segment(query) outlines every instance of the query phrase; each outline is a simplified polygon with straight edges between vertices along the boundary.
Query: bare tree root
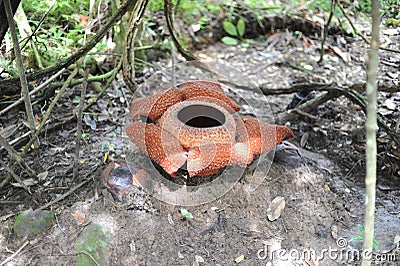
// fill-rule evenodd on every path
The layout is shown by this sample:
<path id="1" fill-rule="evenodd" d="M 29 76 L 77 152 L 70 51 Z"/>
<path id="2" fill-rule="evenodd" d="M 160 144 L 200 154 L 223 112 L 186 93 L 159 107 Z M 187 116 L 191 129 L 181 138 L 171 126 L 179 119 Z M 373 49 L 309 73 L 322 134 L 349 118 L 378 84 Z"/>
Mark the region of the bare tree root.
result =
<path id="1" fill-rule="evenodd" d="M 189 61 L 200 60 L 190 52 L 188 50 L 184 49 L 182 45 L 180 43 L 176 35 L 173 22 L 173 5 L 171 0 L 165 0 L 164 3 L 164 13 L 166 20 L 168 29 L 170 33 L 172 40 L 178 51 L 187 61 Z"/>
<path id="2" fill-rule="evenodd" d="M 38 86 L 29 93 L 30 96 L 34 95 L 34 94 L 48 86 L 51 82 L 52 81 L 66 71 L 65 67 L 58 72 L 52 76 L 44 82 Z M 21 98 L 12 104 L 11 104 L 2 110 L 0 111 L 0 115 L 2 115 L 4 114 L 13 108 L 17 106 L 23 102 L 24 100 L 24 98 L 22 96 Z"/>
<path id="3" fill-rule="evenodd" d="M 367 102 L 366 97 L 363 96 L 358 92 L 356 90 L 349 87 L 345 87 L 335 84 L 313 84 L 315 85 L 308 88 L 303 85 L 299 86 L 295 89 L 287 89 L 287 91 L 296 92 L 307 90 L 310 91 L 324 91 L 328 92 L 328 93 L 314 99 L 298 106 L 296 109 L 304 112 L 308 112 L 314 109 L 318 106 L 329 100 L 335 99 L 341 96 L 345 96 L 354 103 L 359 105 L 366 114 L 367 107 Z M 381 127 L 393 140 L 400 148 L 400 137 L 398 133 L 387 125 L 383 116 L 378 114 L 377 118 L 379 127 Z M 290 112 L 284 113 L 277 119 L 280 121 L 284 121 L 293 120 L 298 114 L 297 110 L 294 112 Z M 270 90 L 263 88 L 261 89 L 264 95 L 271 95 Z"/>
<path id="4" fill-rule="evenodd" d="M 219 73 L 210 66 L 202 62 L 193 54 L 189 51 L 184 48 L 179 41 L 174 27 L 173 18 L 173 5 L 171 0 L 164 0 L 164 13 L 166 20 L 168 29 L 171 36 L 173 42 L 179 53 L 188 61 L 192 61 L 195 66 L 203 70 L 215 75 L 216 79 L 222 83 L 230 85 L 234 85 L 224 76 Z"/>
<path id="5" fill-rule="evenodd" d="M 320 90 L 327 87 L 334 85 L 333 83 L 327 83 L 314 82 L 310 83 L 299 83 L 293 84 L 289 87 L 280 87 L 272 89 L 269 88 L 265 85 L 260 84 L 260 88 L 264 95 L 274 95 L 289 94 L 297 92 L 304 90 L 312 91 L 313 90 Z M 378 87 L 378 91 L 382 92 L 395 93 L 399 90 L 396 84 L 390 85 L 392 84 L 379 84 Z M 353 89 L 359 93 L 365 92 L 366 82 L 361 82 L 349 85 L 348 88 Z M 247 87 L 239 85 L 235 85 L 236 87 L 245 89 Z"/>

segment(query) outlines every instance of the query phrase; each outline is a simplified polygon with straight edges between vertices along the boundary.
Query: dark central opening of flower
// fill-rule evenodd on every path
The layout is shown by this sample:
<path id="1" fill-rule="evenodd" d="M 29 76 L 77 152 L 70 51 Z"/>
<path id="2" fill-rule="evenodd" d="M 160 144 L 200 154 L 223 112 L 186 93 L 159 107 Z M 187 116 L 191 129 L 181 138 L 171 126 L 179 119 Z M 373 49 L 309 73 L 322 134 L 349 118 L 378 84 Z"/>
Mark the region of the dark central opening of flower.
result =
<path id="1" fill-rule="evenodd" d="M 225 115 L 219 110 L 210 106 L 204 105 L 192 105 L 182 108 L 178 113 L 178 119 L 187 125 L 193 127 L 202 128 L 222 126 L 225 122 Z"/>

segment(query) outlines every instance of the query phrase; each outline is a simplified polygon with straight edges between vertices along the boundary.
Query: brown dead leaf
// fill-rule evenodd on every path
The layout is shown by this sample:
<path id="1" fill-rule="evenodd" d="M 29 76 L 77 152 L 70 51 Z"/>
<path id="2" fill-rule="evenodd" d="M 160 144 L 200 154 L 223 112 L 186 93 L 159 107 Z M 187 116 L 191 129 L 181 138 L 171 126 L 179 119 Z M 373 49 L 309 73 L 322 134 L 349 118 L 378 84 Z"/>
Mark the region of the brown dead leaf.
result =
<path id="1" fill-rule="evenodd" d="M 88 24 L 88 21 L 89 17 L 85 15 L 81 14 L 79 14 L 79 20 L 80 24 L 81 24 L 85 26 L 89 25 Z"/>
<path id="2" fill-rule="evenodd" d="M 307 38 L 303 35 L 302 34 L 303 44 L 305 48 L 309 48 L 310 46 L 310 42 L 309 44 L 308 38 Z"/>
<path id="3" fill-rule="evenodd" d="M 350 53 L 343 51 L 342 50 L 342 49 L 336 46 L 329 46 L 329 50 L 330 49 L 337 55 L 345 62 L 347 63 L 351 62 L 351 57 Z"/>
<path id="4" fill-rule="evenodd" d="M 352 103 L 351 108 L 357 111 L 361 111 L 362 109 L 363 108 L 359 105 L 357 104 L 353 104 Z"/>
<path id="5" fill-rule="evenodd" d="M 388 138 L 380 137 L 376 139 L 378 140 L 377 141 L 380 143 L 388 143 L 389 141 L 389 139 Z"/>
<path id="6" fill-rule="evenodd" d="M 365 147 L 361 145 L 354 145 L 354 147 L 357 151 L 361 153 L 365 153 Z"/>
<path id="7" fill-rule="evenodd" d="M 300 145 L 303 149 L 307 143 L 309 136 L 309 132 L 306 132 L 301 138 L 301 139 Z"/>
<path id="8" fill-rule="evenodd" d="M 34 118 L 34 122 L 36 128 L 37 127 L 40 125 L 41 121 L 40 117 L 36 114 Z"/>
<path id="9" fill-rule="evenodd" d="M 77 222 L 77 223 L 82 224 L 86 221 L 86 214 L 78 210 L 73 213 L 74 217 Z"/>
<path id="10" fill-rule="evenodd" d="M 391 149 L 392 154 L 400 158 L 400 151 L 397 149 L 393 147 Z"/>

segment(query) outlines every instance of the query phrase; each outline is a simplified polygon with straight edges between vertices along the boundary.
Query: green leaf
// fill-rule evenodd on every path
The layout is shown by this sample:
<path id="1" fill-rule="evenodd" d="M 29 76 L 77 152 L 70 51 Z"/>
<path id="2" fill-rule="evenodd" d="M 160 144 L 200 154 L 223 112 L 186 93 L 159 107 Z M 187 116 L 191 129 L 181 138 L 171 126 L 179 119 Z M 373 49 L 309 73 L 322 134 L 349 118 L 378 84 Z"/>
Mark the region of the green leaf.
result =
<path id="1" fill-rule="evenodd" d="M 236 28 L 234 24 L 228 21 L 223 21 L 223 27 L 224 29 L 228 34 L 233 36 L 237 36 L 237 33 Z"/>
<path id="2" fill-rule="evenodd" d="M 75 97 L 72 102 L 76 104 L 79 104 L 80 100 L 80 97 L 76 96 Z"/>
<path id="3" fill-rule="evenodd" d="M 362 242 L 363 240 L 363 236 L 359 235 L 355 235 L 357 236 L 353 236 L 350 240 L 350 242 Z"/>
<path id="4" fill-rule="evenodd" d="M 399 24 L 399 20 L 397 20 L 394 18 L 388 18 L 386 21 L 387 24 L 389 25 L 398 26 Z"/>
<path id="5" fill-rule="evenodd" d="M 243 19 L 239 19 L 237 23 L 237 26 L 236 26 L 238 33 L 240 37 L 243 37 L 245 30 L 245 21 Z"/>
<path id="6" fill-rule="evenodd" d="M 190 219 L 194 218 L 193 216 L 188 210 L 181 208 L 180 211 L 183 216 L 188 219 Z"/>
<path id="7" fill-rule="evenodd" d="M 242 48 L 247 48 L 251 45 L 247 42 L 242 42 L 241 44 Z"/>
<path id="8" fill-rule="evenodd" d="M 359 231 L 363 233 L 364 233 L 365 229 L 364 225 L 360 224 L 358 226 Z"/>
<path id="9" fill-rule="evenodd" d="M 152 28 L 148 27 L 146 27 L 147 32 L 152 36 L 157 36 L 157 34 Z"/>
<path id="10" fill-rule="evenodd" d="M 239 41 L 236 39 L 231 37 L 225 36 L 227 37 L 223 37 L 221 40 L 224 44 L 233 46 L 238 44 Z"/>
<path id="11" fill-rule="evenodd" d="M 378 250 L 380 243 L 380 242 L 374 239 L 373 242 L 373 249 Z"/>

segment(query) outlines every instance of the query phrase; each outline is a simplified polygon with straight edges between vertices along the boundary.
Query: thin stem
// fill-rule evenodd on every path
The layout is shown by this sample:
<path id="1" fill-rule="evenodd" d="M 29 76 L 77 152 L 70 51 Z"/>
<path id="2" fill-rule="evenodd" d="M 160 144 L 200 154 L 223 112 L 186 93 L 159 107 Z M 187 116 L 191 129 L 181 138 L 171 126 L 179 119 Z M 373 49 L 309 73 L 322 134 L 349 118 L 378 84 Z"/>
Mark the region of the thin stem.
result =
<path id="1" fill-rule="evenodd" d="M 331 22 L 332 18 L 336 8 L 336 0 L 331 0 L 331 8 L 329 16 L 324 28 L 324 33 L 323 38 L 321 42 L 321 49 L 320 58 L 318 62 L 322 62 L 323 61 L 324 51 L 324 46 L 326 39 L 328 35 L 329 26 Z"/>
<path id="2" fill-rule="evenodd" d="M 371 15 L 372 19 L 372 31 L 371 35 L 372 39 L 369 54 L 369 59 L 367 65 L 367 82 L 366 86 L 367 102 L 366 141 L 366 175 L 365 182 L 366 186 L 364 231 L 363 244 L 363 250 L 362 265 L 367 266 L 371 265 L 374 231 L 374 220 L 376 185 L 376 177 L 377 145 L 376 141 L 377 119 L 377 88 L 376 79 L 378 68 L 379 35 L 380 4 L 378 0 L 372 0 L 372 11 Z"/>
<path id="3" fill-rule="evenodd" d="M 23 64 L 21 52 L 16 31 L 15 24 L 13 18 L 13 14 L 11 6 L 10 0 L 4 0 L 4 5 L 7 17 L 8 22 L 12 37 L 13 41 L 13 45 L 16 58 L 17 66 L 19 71 L 20 77 L 21 88 L 22 94 L 24 98 L 26 112 L 30 129 L 33 136 L 35 132 L 35 127 L 34 116 L 31 102 L 29 94 L 28 85 L 24 67 Z M 35 147 L 39 146 L 39 140 L 35 137 L 34 141 Z"/>
<path id="4" fill-rule="evenodd" d="M 25 154 L 28 150 L 33 141 L 33 139 L 37 137 L 41 130 L 43 128 L 50 116 L 51 112 L 55 105 L 61 97 L 72 80 L 79 71 L 80 65 L 82 61 L 82 59 L 78 61 L 74 70 L 67 79 L 62 87 L 59 91 L 58 93 L 49 106 L 43 118 L 34 135 L 29 142 L 25 146 L 23 150 L 23 154 Z"/>

